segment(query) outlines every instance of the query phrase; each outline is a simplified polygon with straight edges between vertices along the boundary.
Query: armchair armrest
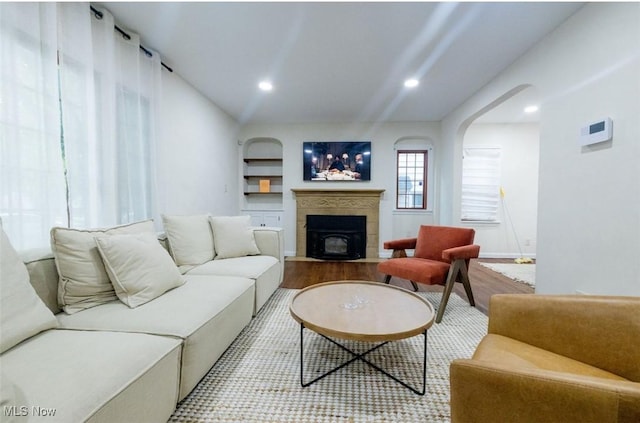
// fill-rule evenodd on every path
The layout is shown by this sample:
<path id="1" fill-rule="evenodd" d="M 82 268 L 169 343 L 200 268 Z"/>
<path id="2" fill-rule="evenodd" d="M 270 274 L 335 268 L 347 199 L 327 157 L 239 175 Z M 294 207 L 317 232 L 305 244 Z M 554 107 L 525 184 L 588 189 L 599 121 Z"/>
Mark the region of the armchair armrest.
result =
<path id="1" fill-rule="evenodd" d="M 516 421 L 520 423 L 549 421 L 564 422 L 633 422 L 640 421 L 640 384 L 631 382 L 589 378 L 538 369 L 515 369 L 490 363 L 459 359 L 453 361 L 450 366 L 451 422 L 501 422 Z"/>
<path id="2" fill-rule="evenodd" d="M 490 301 L 488 333 L 499 334 L 568 357 L 621 376 L 631 381 L 640 382 L 640 336 L 640 297 L 572 295 L 504 294 L 492 296 Z"/>
<path id="3" fill-rule="evenodd" d="M 442 258 L 447 261 L 451 262 L 458 259 L 462 259 L 467 260 L 472 258 L 476 258 L 479 256 L 480 246 L 478 245 L 466 245 L 464 246 L 456 247 L 443 250 L 442 254 Z"/>
<path id="4" fill-rule="evenodd" d="M 389 241 L 384 242 L 383 246 L 385 250 L 386 249 L 400 250 L 409 249 L 415 249 L 416 244 L 417 242 L 417 238 L 404 238 L 406 239 L 401 239 Z"/>

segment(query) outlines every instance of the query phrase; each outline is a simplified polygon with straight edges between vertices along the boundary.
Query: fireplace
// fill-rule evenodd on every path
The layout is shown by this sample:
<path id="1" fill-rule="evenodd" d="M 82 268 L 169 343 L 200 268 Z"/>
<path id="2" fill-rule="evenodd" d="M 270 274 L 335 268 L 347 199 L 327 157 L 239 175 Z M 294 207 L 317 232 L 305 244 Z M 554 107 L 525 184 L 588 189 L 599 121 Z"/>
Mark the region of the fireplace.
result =
<path id="1" fill-rule="evenodd" d="M 326 215 L 331 216 L 352 215 L 357 211 L 358 215 L 366 217 L 366 254 L 362 254 L 363 257 L 372 258 L 379 258 L 379 209 L 381 197 L 384 190 L 378 189 L 324 189 L 292 188 L 296 201 L 296 257 L 307 257 L 307 215 Z"/>
<path id="2" fill-rule="evenodd" d="M 366 257 L 366 216 L 346 215 L 307 215 L 306 223 L 307 243 L 306 256 L 321 259 L 357 259 Z"/>

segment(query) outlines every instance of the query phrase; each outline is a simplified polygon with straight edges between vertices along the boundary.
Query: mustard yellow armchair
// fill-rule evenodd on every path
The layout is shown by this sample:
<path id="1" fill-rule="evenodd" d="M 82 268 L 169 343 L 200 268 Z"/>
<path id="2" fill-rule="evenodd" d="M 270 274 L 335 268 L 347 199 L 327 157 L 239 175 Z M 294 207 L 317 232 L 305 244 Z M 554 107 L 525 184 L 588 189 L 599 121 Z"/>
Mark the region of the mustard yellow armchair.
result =
<path id="1" fill-rule="evenodd" d="M 619 422 L 640 423 L 640 297 L 631 297 L 509 294 L 493 296 L 490 301 L 488 333 L 480 343 L 471 359 L 455 359 L 450 366 L 451 419 L 452 423 L 481 422 L 566 422 L 595 423 Z"/>

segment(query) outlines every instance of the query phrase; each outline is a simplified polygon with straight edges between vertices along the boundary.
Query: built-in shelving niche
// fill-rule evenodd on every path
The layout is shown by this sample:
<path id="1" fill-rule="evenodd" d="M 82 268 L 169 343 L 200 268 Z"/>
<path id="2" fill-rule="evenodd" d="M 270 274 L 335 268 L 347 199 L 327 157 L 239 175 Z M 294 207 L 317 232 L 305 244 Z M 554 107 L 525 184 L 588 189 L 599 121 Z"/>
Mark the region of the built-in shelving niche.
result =
<path id="1" fill-rule="evenodd" d="M 283 152 L 282 143 L 277 139 L 266 137 L 258 137 L 247 140 L 243 146 L 242 171 L 242 183 L 243 195 L 241 207 L 243 214 L 254 215 L 277 212 L 282 212 L 283 206 Z M 261 193 L 261 180 L 264 187 Z M 269 186 L 265 190 L 265 185 Z"/>

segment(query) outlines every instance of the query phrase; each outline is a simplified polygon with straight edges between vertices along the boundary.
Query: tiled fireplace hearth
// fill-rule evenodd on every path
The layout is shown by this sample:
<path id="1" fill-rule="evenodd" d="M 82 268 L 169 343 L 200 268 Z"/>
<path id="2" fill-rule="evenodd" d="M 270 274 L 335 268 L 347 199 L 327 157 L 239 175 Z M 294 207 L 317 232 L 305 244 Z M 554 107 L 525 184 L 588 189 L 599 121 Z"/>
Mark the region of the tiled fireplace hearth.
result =
<path id="1" fill-rule="evenodd" d="M 296 222 L 296 256 L 301 257 L 307 256 L 307 215 L 347 216 L 366 216 L 366 246 L 365 250 L 367 258 L 379 258 L 379 210 L 380 198 L 384 190 L 378 189 L 291 189 L 295 194 L 297 207 Z"/>

